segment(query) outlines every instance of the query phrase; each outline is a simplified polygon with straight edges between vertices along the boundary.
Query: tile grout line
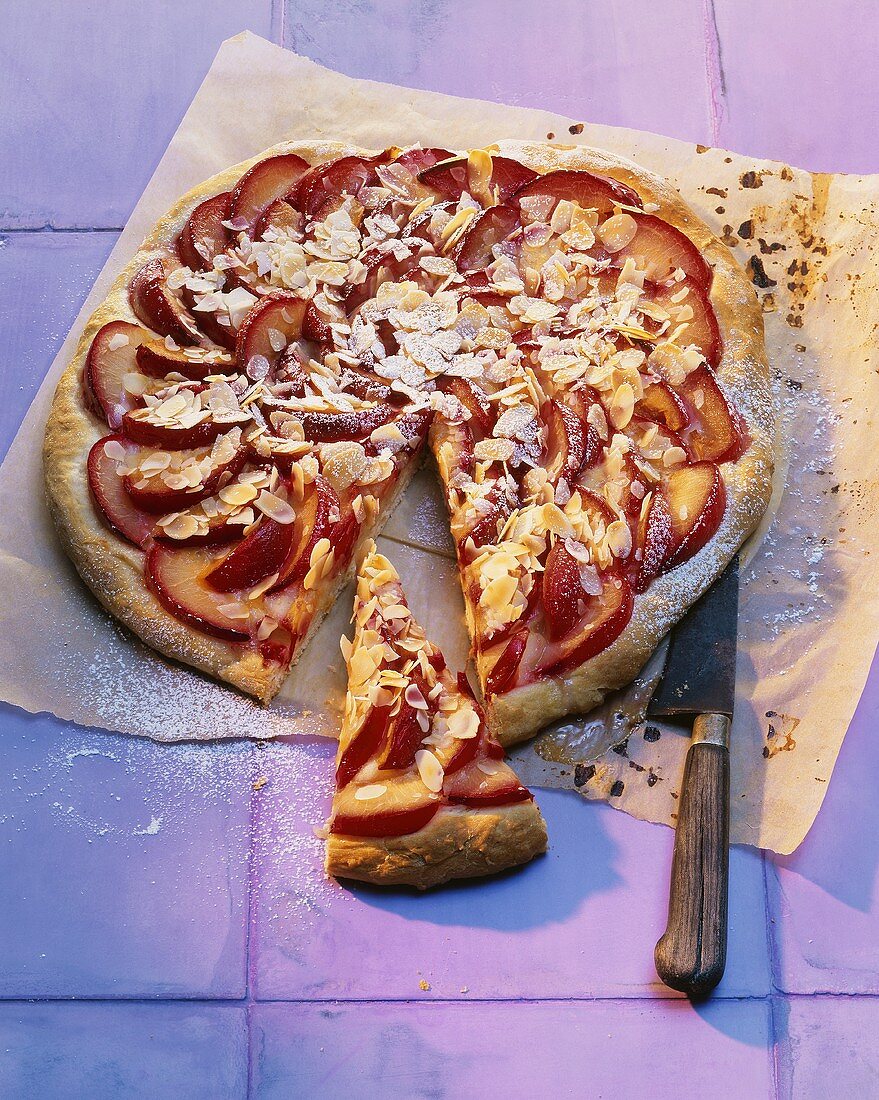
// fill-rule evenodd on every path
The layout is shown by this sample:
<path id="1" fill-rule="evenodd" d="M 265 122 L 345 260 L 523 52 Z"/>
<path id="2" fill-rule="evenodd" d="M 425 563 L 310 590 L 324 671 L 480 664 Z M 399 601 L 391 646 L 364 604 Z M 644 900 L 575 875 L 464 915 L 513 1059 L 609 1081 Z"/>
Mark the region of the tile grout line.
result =
<path id="1" fill-rule="evenodd" d="M 47 224 L 42 226 L 6 226 L 0 225 L 0 234 L 9 235 L 51 235 L 56 234 L 69 235 L 101 233 L 113 233 L 120 234 L 125 226 L 58 226 Z"/>
<path id="2" fill-rule="evenodd" d="M 284 42 L 285 6 L 284 0 L 271 0 L 271 8 L 270 31 L 272 41 L 283 48 Z"/>
<path id="3" fill-rule="evenodd" d="M 767 851 L 761 850 L 764 897 L 770 984 L 769 1013 L 770 1068 L 772 1073 L 773 1089 L 776 1100 L 780 1100 L 779 1063 L 779 1055 L 776 1005 L 779 1000 L 784 1000 L 784 995 L 780 992 L 777 980 L 780 975 L 778 964 L 778 947 L 775 934 L 775 927 L 771 905 L 769 882 L 770 868 Z"/>
<path id="4" fill-rule="evenodd" d="M 256 939 L 254 935 L 257 907 L 255 898 L 258 837 L 261 817 L 259 793 L 254 787 L 259 769 L 258 760 L 261 749 L 258 742 L 254 742 L 250 758 L 251 764 L 249 778 L 250 787 L 249 808 L 249 840 L 245 953 L 245 995 L 244 999 L 246 1054 L 246 1097 L 252 1096 L 253 1065 L 252 1060 L 252 1014 L 254 1003 L 254 984 L 255 962 L 253 955 Z"/>
<path id="5" fill-rule="evenodd" d="M 782 996 L 774 993 L 769 996 L 769 1034 L 770 1046 L 769 1050 L 771 1075 L 773 1084 L 773 1092 L 776 1100 L 780 1100 L 779 1061 L 779 1055 L 776 1022 L 776 1005 L 779 1000 L 785 1000 Z"/>
<path id="6" fill-rule="evenodd" d="M 131 996 L 0 996 L 0 1005 L 115 1005 L 122 1004 L 145 1005 L 194 1005 L 248 1008 L 263 1005 L 443 1005 L 488 1004 L 504 1005 L 561 1004 L 577 1005 L 591 1003 L 615 1004 L 686 1003 L 687 997 L 670 995 L 641 995 L 627 996 L 623 994 L 585 995 L 580 996 L 456 997 L 329 997 L 325 998 L 273 997 L 262 998 L 221 996 L 163 997 Z M 841 992 L 824 990 L 811 992 L 778 992 L 762 994 L 716 995 L 709 1000 L 711 1004 L 753 1003 L 758 1004 L 775 1000 L 783 1004 L 798 1000 L 821 1000 L 830 1002 L 840 1000 L 879 1001 L 879 992 Z"/>
<path id="7" fill-rule="evenodd" d="M 726 80 L 723 66 L 722 49 L 717 24 L 714 0 L 702 0 L 703 25 L 705 56 L 705 64 L 709 101 L 709 113 L 711 129 L 712 144 L 717 145 L 720 141 L 721 125 L 726 115 Z"/>

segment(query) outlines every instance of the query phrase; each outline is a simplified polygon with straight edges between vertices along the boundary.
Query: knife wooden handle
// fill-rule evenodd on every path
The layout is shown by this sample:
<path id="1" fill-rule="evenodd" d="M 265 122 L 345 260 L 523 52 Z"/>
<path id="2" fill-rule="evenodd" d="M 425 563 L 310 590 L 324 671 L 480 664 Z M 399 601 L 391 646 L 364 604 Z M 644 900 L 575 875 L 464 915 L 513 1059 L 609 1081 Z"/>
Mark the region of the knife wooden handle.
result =
<path id="1" fill-rule="evenodd" d="M 664 983 L 695 998 L 704 997 L 714 989 L 723 975 L 726 960 L 728 900 L 729 794 L 729 718 L 723 715 L 700 715 L 694 723 L 693 742 L 688 750 L 680 799 L 672 868 L 667 926 L 655 949 L 656 971 Z"/>

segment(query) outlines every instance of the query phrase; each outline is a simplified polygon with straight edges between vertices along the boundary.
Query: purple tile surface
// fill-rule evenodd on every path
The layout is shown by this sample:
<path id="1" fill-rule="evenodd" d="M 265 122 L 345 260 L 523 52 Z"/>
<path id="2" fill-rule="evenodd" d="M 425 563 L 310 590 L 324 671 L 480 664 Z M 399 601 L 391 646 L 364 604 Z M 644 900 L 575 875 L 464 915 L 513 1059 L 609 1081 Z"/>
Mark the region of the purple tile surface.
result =
<path id="1" fill-rule="evenodd" d="M 247 28 L 268 38 L 272 31 L 272 0 L 212 0 L 211 4 L 185 3 L 132 4 L 125 0 L 103 0 L 97 4 L 69 4 L 63 16 L 53 0 L 31 0 L 4 4 L 4 31 L 0 44 L 0 102 L 16 107 L 0 113 L 0 227 L 123 227 L 224 39 Z"/>
<path id="2" fill-rule="evenodd" d="M 4 233 L 0 227 L 0 299 L 4 304 L 0 319 L 0 454 L 4 456 L 37 389 L 116 240 L 117 233 Z"/>
<path id="3" fill-rule="evenodd" d="M 706 6 L 713 10 L 716 37 L 717 135 L 714 143 L 759 157 L 779 159 L 813 171 L 876 172 L 879 165 L 873 134 L 879 121 L 879 99 L 876 94 L 875 59 L 879 41 L 879 22 L 875 6 L 863 0 L 836 0 L 832 5 L 796 0 L 710 0 Z"/>
<path id="4" fill-rule="evenodd" d="M 517 1004 L 487 1003 L 451 1007 L 445 1004 L 357 1005 L 258 1005 L 251 1018 L 253 1096 L 259 1100 L 279 1100 L 292 1094 L 334 1100 L 354 1096 L 380 1096 L 384 1100 L 449 1097 L 493 1100 L 498 1097 L 573 1096 L 628 1098 L 673 1095 L 684 1100 L 709 1095 L 719 1100 L 772 1095 L 768 1004 L 761 1002 L 719 1001 L 697 1010 L 685 1002 L 594 1001 Z"/>
<path id="5" fill-rule="evenodd" d="M 800 849 L 790 857 L 775 857 L 767 861 L 767 875 L 777 967 L 776 982 L 781 989 L 795 993 L 830 992 L 879 994 L 879 892 L 877 888 L 877 866 L 879 862 L 879 799 L 876 792 L 876 777 L 879 772 L 879 743 L 876 736 L 879 707 L 879 659 L 874 659 L 871 675 L 843 747 L 820 817 Z"/>
<path id="6" fill-rule="evenodd" d="M 879 1095 L 879 1002 L 874 997 L 819 997 L 780 998 L 773 1007 L 773 1024 L 778 1044 L 778 1096 L 787 1100 L 825 1100 L 843 1097 L 871 1098 Z"/>
<path id="7" fill-rule="evenodd" d="M 879 992 L 876 753 L 879 670 L 875 665 L 819 819 L 798 854 L 768 861 L 749 851 L 732 853 L 730 963 L 718 1000 L 697 1010 L 678 999 L 661 999 L 650 958 L 663 921 L 672 834 L 562 794 L 539 792 L 554 844 L 548 856 L 498 881 L 421 896 L 326 883 L 314 831 L 328 810 L 330 745 L 154 746 L 0 708 L 0 998 L 0 1053 L 0 1096 L 44 1097 L 165 1096 L 438 1096 L 551 1095 L 814 1097 L 879 1094 L 876 997 Z M 826 170 L 877 171 L 875 65 L 879 17 L 865 1 L 713 0 L 634 5 L 616 0 L 559 0 L 549 7 L 526 0 L 341 0 L 215 0 L 214 4 L 59 5 L 37 0 L 6 5 L 0 57 L 0 144 L 0 454 L 4 451 L 116 236 L 102 230 L 123 225 L 223 38 L 248 27 L 345 73 L 550 109 L 595 121 L 643 128 Z M 39 998 L 105 999 L 91 1004 L 23 1003 Z"/>
<path id="8" fill-rule="evenodd" d="M 615 0 L 564 0 L 547 6 L 527 0 L 484 0 L 466 5 L 447 0 L 374 0 L 329 4 L 321 0 L 298 0 L 285 6 L 285 45 L 348 75 L 560 112 L 576 119 L 649 129 L 696 141 L 711 140 L 709 93 L 701 5 L 692 3 L 629 4 Z"/>
<path id="9" fill-rule="evenodd" d="M 540 791 L 537 797 L 548 824 L 551 851 L 523 869 L 495 879 L 423 893 L 327 881 L 322 870 L 322 841 L 313 834 L 328 814 L 333 745 L 315 742 L 308 745 L 273 744 L 259 754 L 259 771 L 268 780 L 258 796 L 251 950 L 254 995 L 260 999 L 405 999 L 419 995 L 419 981 L 430 982 L 429 998 L 523 998 L 670 995 L 654 975 L 652 949 L 664 926 L 672 831 L 633 821 L 607 807 L 587 806 L 569 792 Z M 730 964 L 719 993 L 726 996 L 761 996 L 770 990 L 762 862 L 755 852 L 736 851 L 732 853 Z"/>
<path id="10" fill-rule="evenodd" d="M 7 706 L 0 711 L 3 767 L 0 771 L 0 880 L 4 883 L 0 917 L 0 997 L 244 997 L 246 987 L 245 962 L 252 745 L 161 745 L 144 740 L 85 731 L 44 716 L 34 717 Z"/>
<path id="11" fill-rule="evenodd" d="M 120 1097 L 141 1100 L 236 1100 L 247 1095 L 246 1012 L 242 1006 L 194 1004 L 0 1004 L 0 1096 L 24 1100 L 116 1100 Z"/>

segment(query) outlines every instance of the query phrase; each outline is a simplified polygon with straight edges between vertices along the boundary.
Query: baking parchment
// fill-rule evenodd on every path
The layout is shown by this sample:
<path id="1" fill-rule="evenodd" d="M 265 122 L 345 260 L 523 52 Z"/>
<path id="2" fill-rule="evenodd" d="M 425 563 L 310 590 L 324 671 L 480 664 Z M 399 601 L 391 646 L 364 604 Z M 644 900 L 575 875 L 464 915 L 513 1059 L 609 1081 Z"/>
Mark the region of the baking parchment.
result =
<path id="1" fill-rule="evenodd" d="M 875 552 L 877 459 L 874 438 L 878 353 L 874 350 L 879 298 L 874 258 L 879 240 L 879 177 L 818 176 L 785 166 L 644 133 L 582 123 L 552 114 L 349 79 L 246 33 L 225 42 L 53 364 L 0 471 L 0 698 L 33 712 L 46 711 L 80 724 L 168 740 L 334 733 L 344 680 L 337 642 L 350 614 L 350 593 L 344 593 L 276 701 L 267 710 L 154 654 L 109 619 L 85 590 L 57 544 L 43 501 L 39 447 L 52 392 L 87 317 L 152 225 L 181 193 L 222 169 L 284 139 L 330 138 L 376 148 L 416 142 L 462 148 L 515 138 L 601 146 L 665 175 L 748 268 L 763 303 L 769 349 L 788 448 L 788 485 L 768 532 L 744 572 L 732 777 L 732 840 L 788 853 L 798 845 L 819 810 L 837 754 L 866 678 L 879 633 L 879 569 Z M 638 701 L 647 693 L 648 676 L 589 721 L 569 722 L 516 752 L 516 767 L 536 786 L 570 786 L 643 818 L 672 824 L 686 740 L 682 733 L 637 722 Z M 415 612 L 460 668 L 468 645 L 447 526 L 435 479 L 427 470 L 418 476 L 386 528 L 384 549 L 398 564 Z"/>

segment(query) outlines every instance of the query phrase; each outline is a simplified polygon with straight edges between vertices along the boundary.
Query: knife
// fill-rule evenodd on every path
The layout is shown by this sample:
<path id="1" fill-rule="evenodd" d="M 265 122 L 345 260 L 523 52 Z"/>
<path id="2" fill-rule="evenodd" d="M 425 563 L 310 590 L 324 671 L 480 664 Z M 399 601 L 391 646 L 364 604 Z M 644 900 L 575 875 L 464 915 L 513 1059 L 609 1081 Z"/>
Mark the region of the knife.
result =
<path id="1" fill-rule="evenodd" d="M 727 938 L 729 818 L 729 736 L 734 703 L 739 579 L 739 562 L 736 556 L 719 578 L 672 631 L 664 673 L 647 707 L 647 717 L 692 720 L 692 739 L 687 754 L 679 804 L 671 876 L 667 926 L 655 949 L 655 966 L 664 984 L 698 999 L 710 993 L 719 982 L 725 969 Z"/>

